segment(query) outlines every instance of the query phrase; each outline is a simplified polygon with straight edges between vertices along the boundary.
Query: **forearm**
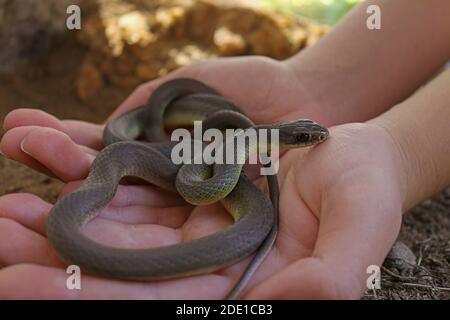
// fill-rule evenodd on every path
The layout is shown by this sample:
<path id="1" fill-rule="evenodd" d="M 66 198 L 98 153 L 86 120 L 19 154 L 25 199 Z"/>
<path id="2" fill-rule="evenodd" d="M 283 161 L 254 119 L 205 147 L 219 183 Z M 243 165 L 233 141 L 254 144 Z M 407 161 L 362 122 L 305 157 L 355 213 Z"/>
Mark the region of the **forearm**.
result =
<path id="1" fill-rule="evenodd" d="M 404 182 L 404 209 L 408 210 L 421 201 L 437 192 L 450 184 L 450 70 L 447 70 L 407 100 L 396 106 L 384 114 L 374 119 L 371 123 L 376 124 L 385 129 L 394 142 L 399 155 L 399 170 L 401 178 Z"/>
<path id="2" fill-rule="evenodd" d="M 304 86 L 325 109 L 331 116 L 335 124 L 354 121 L 365 121 L 379 114 L 406 98 L 435 73 L 450 58 L 450 18 L 450 1 L 446 0 L 378 0 L 363 3 L 350 12 L 333 30 L 314 46 L 303 51 L 286 62 L 295 70 Z M 375 4 L 381 7 L 381 30 L 369 30 L 366 26 L 367 13 L 366 9 L 369 4 Z"/>

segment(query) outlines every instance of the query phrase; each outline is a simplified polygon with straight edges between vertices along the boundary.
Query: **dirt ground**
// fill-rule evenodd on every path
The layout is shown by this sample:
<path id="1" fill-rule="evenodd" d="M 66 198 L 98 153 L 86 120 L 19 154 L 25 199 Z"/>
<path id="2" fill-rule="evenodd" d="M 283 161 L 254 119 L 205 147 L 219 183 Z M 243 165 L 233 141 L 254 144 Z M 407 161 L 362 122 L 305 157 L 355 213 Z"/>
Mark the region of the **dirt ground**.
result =
<path id="1" fill-rule="evenodd" d="M 57 39 L 51 49 L 40 56 L 30 65 L 20 67 L 13 73 L 0 75 L 0 121 L 10 111 L 19 107 L 30 107 L 39 108 L 62 118 L 77 119 L 98 122 L 103 121 L 133 89 L 114 86 L 107 82 L 93 98 L 81 100 L 77 94 L 76 84 L 87 47 L 81 45 L 74 34 Z M 405 216 L 402 229 L 399 237 L 416 255 L 416 263 L 410 268 L 384 267 L 382 271 L 381 290 L 367 292 L 363 299 L 450 299 L 450 189 L 423 203 Z M 16 192 L 31 192 L 51 202 L 55 201 L 62 184 L 56 180 L 37 173 L 15 162 L 0 157 L 0 195 Z"/>

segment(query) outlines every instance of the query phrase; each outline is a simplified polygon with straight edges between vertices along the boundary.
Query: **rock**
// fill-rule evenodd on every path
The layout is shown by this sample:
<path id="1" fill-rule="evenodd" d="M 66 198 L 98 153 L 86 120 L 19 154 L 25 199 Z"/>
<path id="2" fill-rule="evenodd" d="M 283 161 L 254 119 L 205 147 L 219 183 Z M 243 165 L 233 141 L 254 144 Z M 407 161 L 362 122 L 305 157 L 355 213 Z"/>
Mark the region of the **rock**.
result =
<path id="1" fill-rule="evenodd" d="M 397 241 L 391 249 L 384 262 L 384 265 L 389 268 L 394 267 L 400 270 L 400 271 L 404 271 L 413 269 L 416 264 L 416 257 L 409 247 L 401 241 Z"/>

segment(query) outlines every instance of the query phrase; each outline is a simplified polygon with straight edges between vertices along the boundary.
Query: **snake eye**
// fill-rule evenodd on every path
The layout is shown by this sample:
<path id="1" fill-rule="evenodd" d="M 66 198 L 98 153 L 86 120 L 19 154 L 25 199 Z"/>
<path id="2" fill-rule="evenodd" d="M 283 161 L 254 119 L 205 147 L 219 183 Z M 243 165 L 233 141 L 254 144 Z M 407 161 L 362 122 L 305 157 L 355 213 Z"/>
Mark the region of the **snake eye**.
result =
<path id="1" fill-rule="evenodd" d="M 305 143 L 310 141 L 310 134 L 305 133 L 301 133 L 296 136 L 296 139 L 298 143 Z"/>

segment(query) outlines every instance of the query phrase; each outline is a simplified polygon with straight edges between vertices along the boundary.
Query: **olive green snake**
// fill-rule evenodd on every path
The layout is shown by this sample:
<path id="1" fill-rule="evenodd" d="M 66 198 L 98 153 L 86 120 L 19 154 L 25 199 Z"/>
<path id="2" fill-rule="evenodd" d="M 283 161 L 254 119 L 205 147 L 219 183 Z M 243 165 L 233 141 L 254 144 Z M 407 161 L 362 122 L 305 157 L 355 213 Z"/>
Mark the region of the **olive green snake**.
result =
<path id="1" fill-rule="evenodd" d="M 99 276 L 129 280 L 156 280 L 195 275 L 215 271 L 240 261 L 256 252 L 255 256 L 227 298 L 235 298 L 240 294 L 273 245 L 277 232 L 278 208 L 278 185 L 276 175 L 267 175 L 270 198 L 250 181 L 243 172 L 241 164 L 175 164 L 171 159 L 171 151 L 176 143 L 168 140 L 167 127 L 191 126 L 194 120 L 203 120 L 206 126 L 220 129 L 231 128 L 275 128 L 279 130 L 280 148 L 293 148 L 316 145 L 328 137 L 327 129 L 307 119 L 268 125 L 254 125 L 234 103 L 223 97 L 211 87 L 193 79 L 181 78 L 166 82 L 155 90 L 146 104 L 123 114 L 110 122 L 105 128 L 103 139 L 105 147 L 95 158 L 88 176 L 81 187 L 57 201 L 49 214 L 47 225 L 47 237 L 60 257 L 69 264 L 78 265 L 82 272 Z M 84 226 L 98 215 L 114 196 L 122 178 L 131 176 L 137 177 L 163 189 L 181 194 L 188 202 L 199 205 L 220 201 L 233 217 L 236 222 L 219 232 L 201 238 L 163 247 L 143 249 L 130 249 L 110 247 L 92 240 L 83 233 Z"/>

